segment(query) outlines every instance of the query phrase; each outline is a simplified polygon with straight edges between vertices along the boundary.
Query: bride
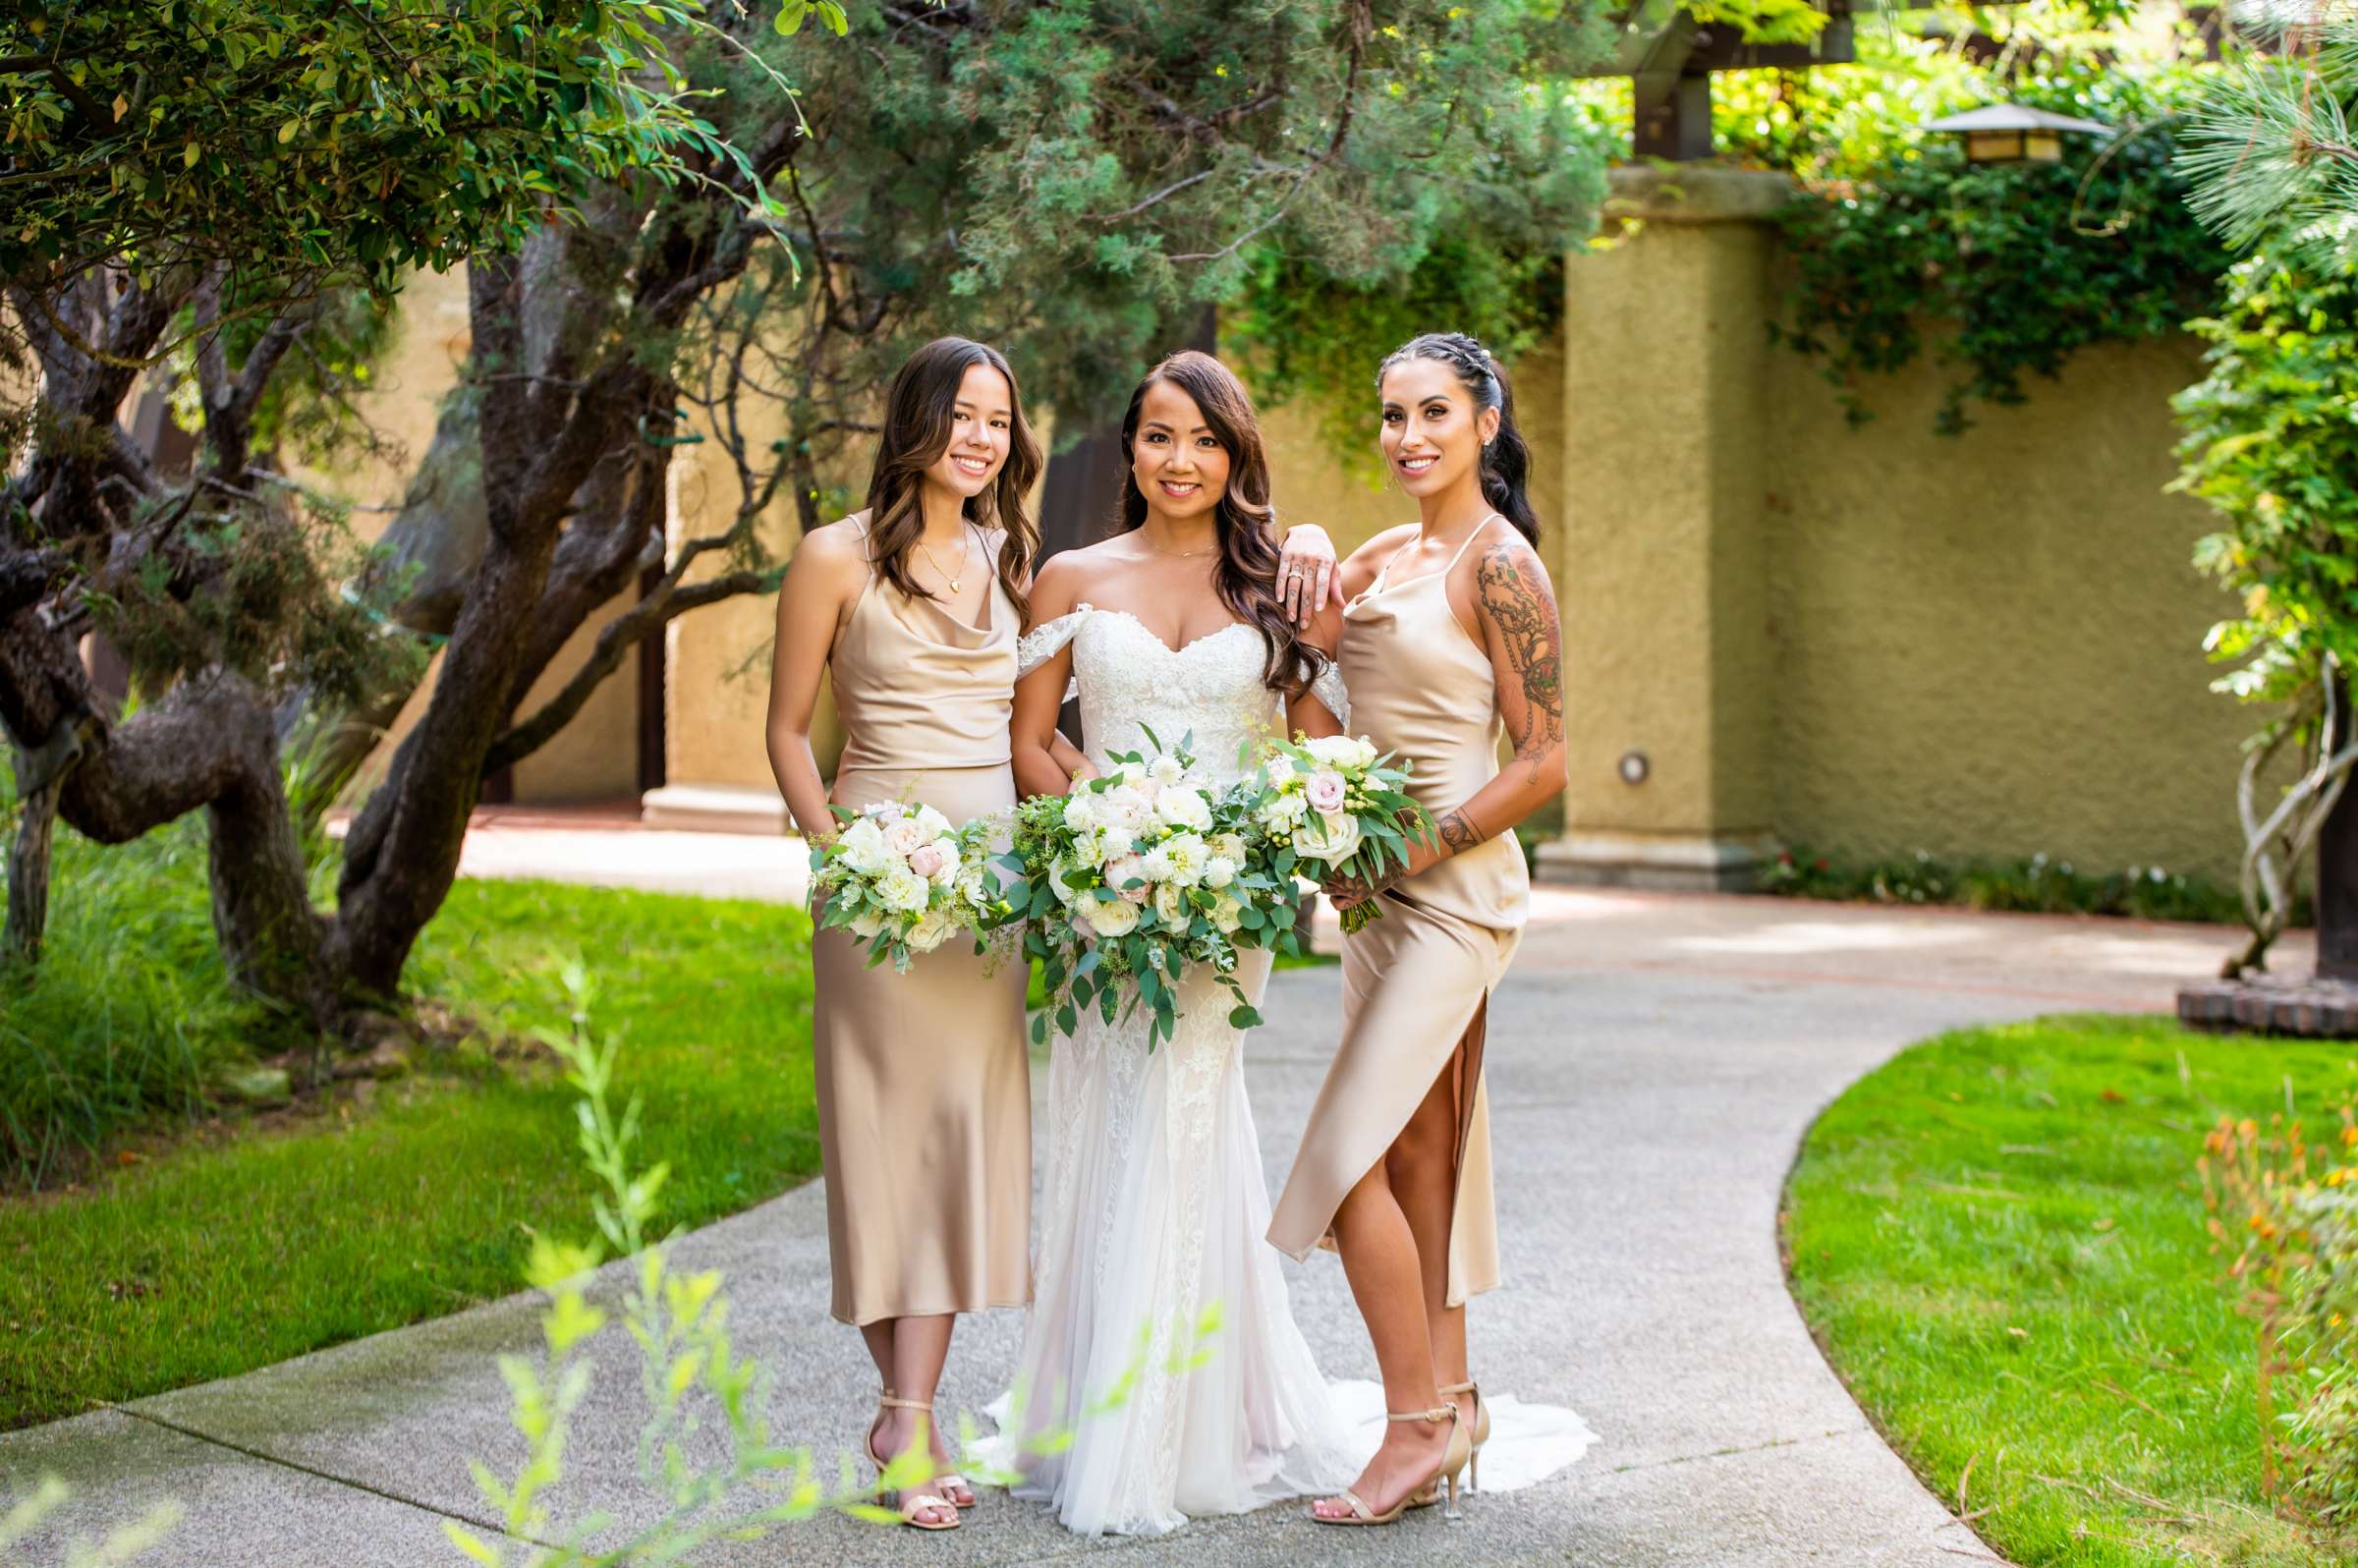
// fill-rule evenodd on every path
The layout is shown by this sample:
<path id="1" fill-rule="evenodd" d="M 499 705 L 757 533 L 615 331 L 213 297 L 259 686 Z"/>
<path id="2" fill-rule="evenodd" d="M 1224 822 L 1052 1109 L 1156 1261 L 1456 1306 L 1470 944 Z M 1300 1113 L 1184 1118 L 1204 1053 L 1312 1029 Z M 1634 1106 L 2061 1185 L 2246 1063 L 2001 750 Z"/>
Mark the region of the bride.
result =
<path id="1" fill-rule="evenodd" d="M 1270 1207 L 1227 996 L 1201 971 L 1182 983 L 1178 1035 L 1150 1053 L 1145 1010 L 1106 1026 L 1086 1008 L 1079 1035 L 1053 1047 L 1035 1298 L 1017 1374 L 985 1461 L 1022 1476 L 1016 1495 L 1046 1499 L 1077 1533 L 1156 1534 L 1198 1514 L 1243 1512 L 1278 1498 L 1329 1490 L 1352 1478 L 1362 1457 L 1292 1316 L 1276 1252 L 1264 1240 Z M 1013 718 L 1014 767 L 1023 794 L 1064 793 L 1072 781 L 1048 754 L 1069 679 L 1077 684 L 1089 762 L 1101 770 L 1109 753 L 1153 753 L 1147 728 L 1172 749 L 1190 734 L 1200 775 L 1225 785 L 1251 740 L 1282 729 L 1338 734 L 1347 706 L 1330 659 L 1340 613 L 1327 605 L 1299 631 L 1277 596 L 1267 469 L 1251 401 L 1233 374 L 1208 355 L 1183 351 L 1155 365 L 1134 393 L 1125 418 L 1124 532 L 1047 562 L 1032 589 L 1036 629 L 1024 639 Z M 1257 1004 L 1270 969 L 1268 953 L 1247 951 L 1237 978 Z"/>

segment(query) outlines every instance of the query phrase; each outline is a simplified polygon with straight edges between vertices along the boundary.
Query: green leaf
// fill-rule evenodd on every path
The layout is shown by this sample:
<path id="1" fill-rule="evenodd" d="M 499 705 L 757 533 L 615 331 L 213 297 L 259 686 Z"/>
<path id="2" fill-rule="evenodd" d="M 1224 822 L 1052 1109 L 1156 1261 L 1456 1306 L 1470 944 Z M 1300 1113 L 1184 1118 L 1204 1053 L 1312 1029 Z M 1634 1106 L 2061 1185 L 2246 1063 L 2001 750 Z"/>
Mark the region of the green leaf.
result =
<path id="1" fill-rule="evenodd" d="M 776 32 L 784 36 L 791 36 L 799 32 L 811 9 L 810 0 L 784 0 L 773 23 Z"/>

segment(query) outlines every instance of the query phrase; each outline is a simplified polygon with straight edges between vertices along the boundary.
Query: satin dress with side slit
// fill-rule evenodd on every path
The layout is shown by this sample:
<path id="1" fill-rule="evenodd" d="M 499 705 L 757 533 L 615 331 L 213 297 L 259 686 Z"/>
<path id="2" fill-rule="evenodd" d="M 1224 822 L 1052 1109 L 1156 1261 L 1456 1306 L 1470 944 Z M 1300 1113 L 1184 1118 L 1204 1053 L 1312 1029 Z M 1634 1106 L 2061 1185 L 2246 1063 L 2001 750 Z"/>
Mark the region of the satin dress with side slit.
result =
<path id="1" fill-rule="evenodd" d="M 847 932 L 825 928 L 813 934 L 814 1076 L 832 1267 L 832 1316 L 848 1323 L 1023 1306 L 1030 1302 L 1031 1103 L 1024 1013 L 1025 966 L 1010 963 L 986 974 L 983 960 L 955 938 L 899 973 L 888 963 L 871 969 Z M 886 801 L 930 805 L 958 824 L 1015 802 L 1008 728 L 1017 664 L 1017 610 L 994 576 L 982 625 L 966 625 L 935 600 L 905 595 L 872 571 L 829 658 L 833 699 L 848 739 L 828 798 L 853 809 Z M 994 532 L 986 537 L 993 558 L 1004 536 Z"/>
<path id="2" fill-rule="evenodd" d="M 1456 1110 L 1455 1188 L 1445 1300 L 1453 1307 L 1500 1282 L 1484 1059 L 1488 1000 L 1517 949 L 1529 903 L 1528 870 L 1515 836 L 1502 834 L 1395 884 L 1381 895 L 1382 917 L 1343 940 L 1343 1032 L 1268 1231 L 1270 1242 L 1299 1260 L 1331 1238 L 1332 1219 L 1345 1198 L 1385 1154 L 1436 1084 L 1446 1082 Z M 1502 727 L 1491 661 L 1452 611 L 1445 584 L 1467 549 L 1506 526 L 1495 518 L 1475 532 L 1443 570 L 1392 585 L 1389 561 L 1376 584 L 1346 606 L 1337 658 L 1353 705 L 1353 726 L 1377 748 L 1413 761 L 1409 792 L 1437 817 L 1468 800 L 1497 774 Z"/>

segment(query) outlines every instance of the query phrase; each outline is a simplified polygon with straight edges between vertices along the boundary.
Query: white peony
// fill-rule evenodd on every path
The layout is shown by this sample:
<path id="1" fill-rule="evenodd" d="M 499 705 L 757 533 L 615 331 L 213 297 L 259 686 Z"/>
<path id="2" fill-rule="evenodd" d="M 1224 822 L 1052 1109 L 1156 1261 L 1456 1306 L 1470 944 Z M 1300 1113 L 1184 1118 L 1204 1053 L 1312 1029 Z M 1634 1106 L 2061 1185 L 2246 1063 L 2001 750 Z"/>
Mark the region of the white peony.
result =
<path id="1" fill-rule="evenodd" d="M 1163 791 L 1156 803 L 1156 813 L 1161 822 L 1171 827 L 1199 832 L 1207 831 L 1211 825 L 1211 811 L 1209 803 L 1202 793 L 1191 788 L 1174 788 Z"/>
<path id="2" fill-rule="evenodd" d="M 1310 739 L 1304 748 L 1314 759 L 1326 767 L 1342 769 L 1363 768 L 1373 765 L 1378 755 L 1373 745 L 1365 739 L 1339 735 Z"/>
<path id="3" fill-rule="evenodd" d="M 1171 883 L 1165 882 L 1155 886 L 1152 898 L 1152 904 L 1159 923 L 1167 929 L 1179 929 L 1184 927 L 1187 918 L 1187 907 L 1183 890 Z"/>
<path id="4" fill-rule="evenodd" d="M 1290 832 L 1308 813 L 1309 808 L 1305 799 L 1298 793 L 1283 793 L 1270 796 L 1260 808 L 1256 814 L 1263 824 L 1278 833 Z"/>
<path id="5" fill-rule="evenodd" d="M 930 952 L 939 947 L 957 929 L 957 921 L 947 910 L 933 910 L 926 913 L 907 934 L 906 943 L 912 951 L 922 953 Z"/>
<path id="6" fill-rule="evenodd" d="M 951 836 L 954 830 L 953 825 L 945 815 L 930 806 L 920 806 L 913 818 L 927 838 L 938 839 Z"/>
<path id="7" fill-rule="evenodd" d="M 1184 776 L 1184 768 L 1177 758 L 1167 756 L 1157 756 L 1150 765 L 1148 771 L 1150 778 L 1157 785 L 1168 787 L 1179 784 Z"/>
<path id="8" fill-rule="evenodd" d="M 855 871 L 865 876 L 880 872 L 893 859 L 884 847 L 881 829 L 873 817 L 862 815 L 846 826 L 836 841 L 836 856 Z"/>
<path id="9" fill-rule="evenodd" d="M 1141 917 L 1138 906 L 1123 899 L 1093 901 L 1082 912 L 1087 924 L 1100 938 L 1118 938 L 1134 930 Z"/>
<path id="10" fill-rule="evenodd" d="M 1136 835 L 1155 821 L 1153 806 L 1143 790 L 1126 783 L 1104 792 L 1100 803 L 1106 823 Z"/>
<path id="11" fill-rule="evenodd" d="M 1292 836 L 1292 845 L 1297 855 L 1319 860 L 1331 866 L 1339 864 L 1356 852 L 1364 837 L 1359 818 L 1353 814 L 1328 817 L 1314 817 L 1295 830 Z"/>
<path id="12" fill-rule="evenodd" d="M 881 831 L 882 842 L 885 849 L 895 859 L 904 860 L 931 836 L 925 832 L 914 818 L 904 817 L 884 826 Z"/>
<path id="13" fill-rule="evenodd" d="M 1223 854 L 1213 854 L 1206 861 L 1201 880 L 1202 885 L 1216 890 L 1228 887 L 1237 875 L 1237 861 Z"/>
<path id="14" fill-rule="evenodd" d="M 880 875 L 875 884 L 875 896 L 888 909 L 901 914 L 913 915 L 924 911 L 929 902 L 930 883 L 905 866 L 892 866 Z"/>
<path id="15" fill-rule="evenodd" d="M 1145 782 L 1150 777 L 1145 767 L 1139 762 L 1134 760 L 1120 763 L 1113 770 L 1112 776 L 1118 781 L 1118 785 L 1137 786 Z"/>

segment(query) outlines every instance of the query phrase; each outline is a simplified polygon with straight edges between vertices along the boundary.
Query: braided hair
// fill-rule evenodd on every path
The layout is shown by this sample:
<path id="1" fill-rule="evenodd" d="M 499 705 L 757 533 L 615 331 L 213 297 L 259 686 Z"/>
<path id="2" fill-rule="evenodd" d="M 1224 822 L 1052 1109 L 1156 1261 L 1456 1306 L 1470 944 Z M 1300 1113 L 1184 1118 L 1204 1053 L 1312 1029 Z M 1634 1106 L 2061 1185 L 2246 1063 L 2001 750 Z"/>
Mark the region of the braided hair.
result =
<path id="1" fill-rule="evenodd" d="M 1486 501 L 1534 544 L 1539 538 L 1539 521 L 1526 493 L 1531 454 L 1515 420 L 1512 390 L 1507 371 L 1477 339 L 1462 333 L 1429 333 L 1418 336 L 1386 357 L 1379 365 L 1377 384 L 1397 364 L 1414 359 L 1433 360 L 1449 366 L 1474 397 L 1476 410 L 1496 409 L 1500 417 L 1494 437 L 1482 447 L 1479 462 L 1479 478 Z"/>

